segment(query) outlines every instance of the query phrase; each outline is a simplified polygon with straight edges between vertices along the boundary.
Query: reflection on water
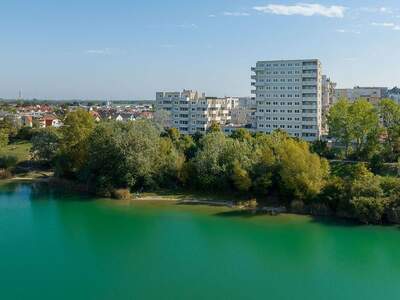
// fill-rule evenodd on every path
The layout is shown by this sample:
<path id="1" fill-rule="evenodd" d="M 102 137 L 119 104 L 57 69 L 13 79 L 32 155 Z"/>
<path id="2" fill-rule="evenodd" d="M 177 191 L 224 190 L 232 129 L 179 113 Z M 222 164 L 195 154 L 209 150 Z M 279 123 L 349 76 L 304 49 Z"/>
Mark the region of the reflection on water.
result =
<path id="1" fill-rule="evenodd" d="M 12 184 L 0 186 L 0 288 L 3 299 L 229 299 L 369 299 L 400 298 L 400 287 L 397 282 L 400 275 L 400 232 L 398 228 L 347 226 L 306 217 L 290 216 L 271 217 L 238 215 L 227 208 L 178 206 L 172 203 L 142 202 L 124 203 L 113 201 L 91 199 L 59 189 L 50 188 L 44 184 Z"/>

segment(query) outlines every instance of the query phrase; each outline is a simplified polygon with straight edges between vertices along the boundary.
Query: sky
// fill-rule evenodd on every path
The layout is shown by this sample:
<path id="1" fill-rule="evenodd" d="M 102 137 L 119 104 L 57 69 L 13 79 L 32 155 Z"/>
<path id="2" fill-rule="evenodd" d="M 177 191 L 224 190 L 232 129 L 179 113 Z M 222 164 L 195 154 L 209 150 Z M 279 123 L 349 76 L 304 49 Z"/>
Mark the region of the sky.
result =
<path id="1" fill-rule="evenodd" d="M 0 98 L 16 98 L 21 89 L 23 98 L 61 99 L 154 99 L 156 91 L 179 91 L 185 88 L 202 91 L 211 96 L 250 96 L 251 86 L 251 67 L 259 60 L 319 58 L 323 66 L 323 72 L 337 82 L 339 87 L 368 86 L 391 86 L 400 85 L 400 0 L 320 0 L 316 2 L 305 0 L 294 1 L 272 0 L 167 0 L 0 0 Z"/>

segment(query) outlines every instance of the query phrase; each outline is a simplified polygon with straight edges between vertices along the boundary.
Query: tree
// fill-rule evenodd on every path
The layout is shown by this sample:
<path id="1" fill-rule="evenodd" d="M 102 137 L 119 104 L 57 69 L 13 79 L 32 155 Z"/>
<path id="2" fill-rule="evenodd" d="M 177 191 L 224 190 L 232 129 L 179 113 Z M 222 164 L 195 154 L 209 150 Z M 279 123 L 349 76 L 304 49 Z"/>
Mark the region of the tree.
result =
<path id="1" fill-rule="evenodd" d="M 241 141 L 249 141 L 253 138 L 252 137 L 250 133 L 247 129 L 242 128 L 236 129 L 238 130 L 233 131 L 230 137 L 234 139 L 237 139 Z"/>
<path id="2" fill-rule="evenodd" d="M 400 153 L 400 106 L 396 102 L 391 99 L 382 99 L 379 104 L 379 111 L 382 123 L 386 137 L 385 142 L 385 149 L 386 155 L 390 161 L 396 161 Z"/>
<path id="3" fill-rule="evenodd" d="M 225 155 L 228 141 L 225 135 L 221 132 L 211 132 L 204 136 L 200 141 L 200 148 L 193 160 L 193 165 L 195 169 L 197 182 L 198 187 L 202 189 L 213 189 L 226 187 L 229 181 L 226 174 L 227 168 L 226 159 Z"/>
<path id="4" fill-rule="evenodd" d="M 0 129 L 0 147 L 4 147 L 8 145 L 9 141 L 9 137 L 8 130 L 4 129 Z"/>
<path id="5" fill-rule="evenodd" d="M 37 160 L 44 160 L 50 162 L 52 162 L 56 156 L 59 150 L 59 146 L 61 138 L 61 136 L 58 130 L 52 127 L 41 129 L 36 132 L 32 138 L 32 145 L 31 149 L 32 157 Z"/>
<path id="6" fill-rule="evenodd" d="M 62 139 L 60 146 L 60 155 L 57 166 L 57 172 L 60 174 L 75 174 L 85 163 L 89 156 L 88 149 L 88 139 L 95 126 L 95 122 L 90 113 L 82 109 L 79 109 L 75 111 L 68 113 L 64 121 L 64 125 L 61 129 Z"/>
<path id="7" fill-rule="evenodd" d="M 220 124 L 216 122 L 212 122 L 212 124 L 210 126 L 207 130 L 208 133 L 219 132 L 221 132 L 221 128 Z"/>
<path id="8" fill-rule="evenodd" d="M 156 110 L 153 115 L 153 121 L 157 128 L 161 131 L 162 131 L 167 128 L 171 127 L 171 112 L 166 110 Z"/>
<path id="9" fill-rule="evenodd" d="M 353 103 L 349 103 L 346 99 L 342 99 L 331 108 L 328 117 L 328 124 L 331 136 L 344 145 L 347 158 L 349 156 L 351 145 L 354 145 L 355 154 L 359 157 L 361 156 L 368 158 L 376 151 L 378 144 L 379 146 L 378 140 L 380 132 L 379 125 L 379 117 L 373 105 L 364 99 L 359 99 Z"/>
<path id="10" fill-rule="evenodd" d="M 305 142 L 297 142 L 292 139 L 287 139 L 278 150 L 279 169 L 278 173 L 280 177 L 282 189 L 292 195 L 297 199 L 302 200 L 308 200 L 313 198 L 320 193 L 325 184 L 329 174 L 329 167 L 328 163 L 325 159 L 321 159 L 318 155 L 311 153 L 308 146 Z"/>
<path id="11" fill-rule="evenodd" d="M 251 188 L 252 182 L 250 177 L 248 173 L 245 169 L 243 169 L 239 162 L 236 160 L 233 165 L 233 170 L 232 179 L 234 183 L 234 186 L 241 192 L 247 192 Z"/>
<path id="12" fill-rule="evenodd" d="M 367 157 L 375 150 L 377 145 L 380 131 L 379 124 L 379 118 L 377 112 L 374 107 L 371 103 L 364 99 L 360 99 L 356 101 L 349 107 L 350 123 L 351 132 L 355 142 L 355 150 L 356 154 L 360 156 L 363 155 Z"/>
<path id="13" fill-rule="evenodd" d="M 387 203 L 386 199 L 381 198 L 369 197 L 356 197 L 350 202 L 353 206 L 355 217 L 361 222 L 367 224 L 382 224 L 382 217 L 384 213 Z"/>

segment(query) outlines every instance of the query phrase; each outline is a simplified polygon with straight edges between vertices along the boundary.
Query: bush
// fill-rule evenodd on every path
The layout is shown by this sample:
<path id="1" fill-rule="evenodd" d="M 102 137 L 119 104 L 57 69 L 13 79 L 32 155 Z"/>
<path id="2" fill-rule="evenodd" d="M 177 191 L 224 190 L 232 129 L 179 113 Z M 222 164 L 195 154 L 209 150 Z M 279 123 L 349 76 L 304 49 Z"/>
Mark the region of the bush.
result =
<path id="1" fill-rule="evenodd" d="M 115 189 L 112 194 L 113 198 L 120 200 L 131 200 L 132 198 L 132 196 L 129 190 L 127 189 Z"/>
<path id="2" fill-rule="evenodd" d="M 15 167 L 18 161 L 18 159 L 16 156 L 10 155 L 2 155 L 4 156 L 0 156 L 0 168 L 8 169 L 11 168 Z"/>
<path id="3" fill-rule="evenodd" d="M 380 185 L 382 189 L 385 196 L 387 197 L 389 196 L 400 195 L 400 180 L 399 178 L 391 177 L 381 177 L 380 180 Z"/>
<path id="4" fill-rule="evenodd" d="M 290 207 L 291 212 L 296 213 L 305 213 L 305 207 L 304 202 L 299 200 L 296 200 L 291 202 Z"/>
<path id="5" fill-rule="evenodd" d="M 12 177 L 12 175 L 10 171 L 5 169 L 0 169 L 0 179 L 8 179 Z"/>
<path id="6" fill-rule="evenodd" d="M 383 215 L 387 204 L 387 199 L 382 198 L 368 197 L 357 197 L 352 200 L 351 203 L 353 207 L 355 217 L 361 222 L 365 224 L 381 224 Z"/>

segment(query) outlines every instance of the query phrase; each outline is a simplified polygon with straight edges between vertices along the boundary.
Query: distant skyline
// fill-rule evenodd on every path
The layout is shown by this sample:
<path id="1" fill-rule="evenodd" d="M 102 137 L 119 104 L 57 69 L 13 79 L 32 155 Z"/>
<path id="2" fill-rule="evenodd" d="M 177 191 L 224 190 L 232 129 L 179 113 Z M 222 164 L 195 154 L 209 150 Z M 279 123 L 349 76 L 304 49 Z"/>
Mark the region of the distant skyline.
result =
<path id="1" fill-rule="evenodd" d="M 206 0 L 198 1 L 176 0 L 163 1 L 159 0 L 136 1 L 126 0 L 34 0 L 2 0 L 0 6 L 0 98 L 17 98 L 21 89 L 23 98 L 61 99 L 154 99 L 156 91 L 170 90 L 179 91 L 185 88 L 198 90 L 214 96 L 250 96 L 250 67 L 260 60 L 318 58 L 322 61 L 324 74 L 328 75 L 341 88 L 350 88 L 356 85 L 365 86 L 400 86 L 400 4 L 398 0 L 333 0 L 329 1 L 237 0 Z"/>

